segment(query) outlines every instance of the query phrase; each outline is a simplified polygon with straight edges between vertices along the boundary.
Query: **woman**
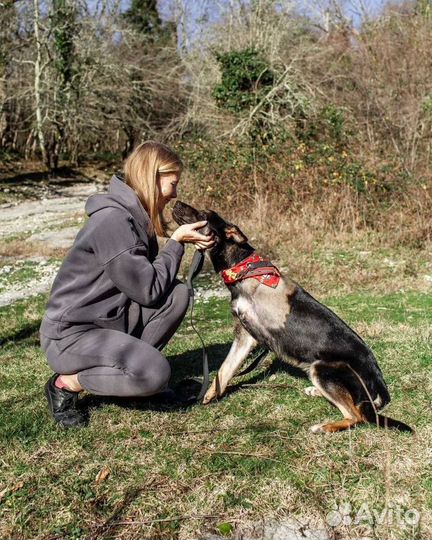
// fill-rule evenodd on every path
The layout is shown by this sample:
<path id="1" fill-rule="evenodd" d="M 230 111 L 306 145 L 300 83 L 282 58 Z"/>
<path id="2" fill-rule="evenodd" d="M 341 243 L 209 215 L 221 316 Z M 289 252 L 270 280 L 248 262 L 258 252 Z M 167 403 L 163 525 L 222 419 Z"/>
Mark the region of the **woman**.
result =
<path id="1" fill-rule="evenodd" d="M 158 254 L 157 235 L 166 236 L 166 223 L 162 215 L 165 205 L 176 196 L 182 168 L 181 160 L 171 149 L 160 143 L 149 141 L 141 144 L 124 161 L 124 176 L 113 176 L 107 193 L 94 195 L 89 198 L 85 208 L 90 218 L 78 234 L 55 279 L 40 330 L 41 344 L 50 366 L 56 372 L 45 384 L 45 393 L 52 416 L 57 423 L 65 427 L 85 425 L 85 418 L 77 406 L 78 393 L 85 389 L 93 394 L 117 396 L 150 396 L 166 388 L 170 375 L 169 364 L 161 352 L 183 319 L 188 306 L 188 290 L 176 277 L 184 251 L 184 243 L 193 243 L 199 249 L 206 249 L 214 243 L 211 237 L 200 234 L 197 230 L 206 225 L 205 221 L 179 226 Z"/>

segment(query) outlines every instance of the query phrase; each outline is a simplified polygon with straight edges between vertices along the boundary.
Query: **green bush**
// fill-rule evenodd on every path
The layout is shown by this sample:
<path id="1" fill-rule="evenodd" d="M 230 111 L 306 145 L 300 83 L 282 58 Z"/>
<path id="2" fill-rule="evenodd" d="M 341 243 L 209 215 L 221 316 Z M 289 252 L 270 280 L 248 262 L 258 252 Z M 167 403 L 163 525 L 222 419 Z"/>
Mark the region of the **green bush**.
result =
<path id="1" fill-rule="evenodd" d="M 216 101 L 219 107 L 235 113 L 239 113 L 254 106 L 262 97 L 274 83 L 274 74 L 257 50 L 249 48 L 242 51 L 236 51 L 225 53 L 217 53 L 216 58 L 220 65 L 222 73 L 222 78 L 221 83 L 215 86 L 212 94 Z"/>

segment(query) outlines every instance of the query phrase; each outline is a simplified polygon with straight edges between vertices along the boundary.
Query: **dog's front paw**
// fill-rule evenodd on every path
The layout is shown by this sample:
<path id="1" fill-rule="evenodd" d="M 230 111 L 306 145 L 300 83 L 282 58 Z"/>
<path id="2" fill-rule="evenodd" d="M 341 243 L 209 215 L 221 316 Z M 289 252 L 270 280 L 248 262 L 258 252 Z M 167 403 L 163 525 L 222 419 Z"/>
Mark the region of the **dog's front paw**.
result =
<path id="1" fill-rule="evenodd" d="M 226 388 L 226 384 L 221 384 L 220 380 L 219 375 L 217 375 L 205 395 L 202 402 L 203 404 L 207 404 L 212 401 L 222 396 L 225 392 Z"/>
<path id="2" fill-rule="evenodd" d="M 209 403 L 214 399 L 215 399 L 215 396 L 206 394 L 203 399 L 201 403 L 205 405 Z"/>
<path id="3" fill-rule="evenodd" d="M 213 400 L 217 398 L 217 394 L 216 387 L 213 383 L 212 385 L 208 390 L 205 395 L 202 401 L 203 404 L 207 404 L 211 402 Z"/>

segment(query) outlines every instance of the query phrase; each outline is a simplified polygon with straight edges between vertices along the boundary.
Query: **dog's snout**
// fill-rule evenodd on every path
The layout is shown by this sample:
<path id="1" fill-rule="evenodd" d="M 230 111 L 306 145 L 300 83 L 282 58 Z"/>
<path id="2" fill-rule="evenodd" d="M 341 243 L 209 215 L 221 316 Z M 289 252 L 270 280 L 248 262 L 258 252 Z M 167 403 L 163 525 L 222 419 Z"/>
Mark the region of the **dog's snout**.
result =
<path id="1" fill-rule="evenodd" d="M 193 223 L 197 221 L 204 220 L 206 219 L 205 214 L 201 212 L 189 205 L 181 201 L 177 201 L 173 207 L 172 214 L 175 221 L 180 225 L 187 223 Z M 199 216 L 203 216 L 202 218 Z"/>
<path id="2" fill-rule="evenodd" d="M 173 210 L 178 211 L 179 211 L 184 208 L 185 204 L 180 201 L 176 201 L 176 203 L 174 205 Z"/>
<path id="3" fill-rule="evenodd" d="M 178 225 L 180 225 L 184 223 L 185 211 L 187 207 L 187 205 L 186 205 L 180 201 L 176 201 L 172 209 L 172 214 L 173 218 Z"/>

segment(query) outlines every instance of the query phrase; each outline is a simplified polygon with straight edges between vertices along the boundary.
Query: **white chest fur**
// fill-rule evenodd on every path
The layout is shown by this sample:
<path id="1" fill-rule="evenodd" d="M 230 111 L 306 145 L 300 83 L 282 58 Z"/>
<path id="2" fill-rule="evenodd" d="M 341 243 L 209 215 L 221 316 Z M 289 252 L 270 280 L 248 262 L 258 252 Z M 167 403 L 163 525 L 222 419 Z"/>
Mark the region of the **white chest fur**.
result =
<path id="1" fill-rule="evenodd" d="M 274 330 L 280 330 L 284 327 L 289 310 L 284 284 L 280 283 L 278 287 L 274 289 L 259 283 L 255 280 L 246 280 L 249 281 L 254 281 L 253 287 L 246 283 L 244 288 L 239 296 L 233 300 L 231 308 L 233 312 L 248 330 L 255 330 L 255 334 L 268 339 Z"/>
<path id="2" fill-rule="evenodd" d="M 241 296 L 234 300 L 231 307 L 234 314 L 243 322 L 247 323 L 248 326 L 253 328 L 262 326 L 261 322 L 256 309 L 255 303 L 252 298 Z"/>

